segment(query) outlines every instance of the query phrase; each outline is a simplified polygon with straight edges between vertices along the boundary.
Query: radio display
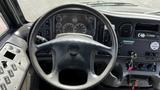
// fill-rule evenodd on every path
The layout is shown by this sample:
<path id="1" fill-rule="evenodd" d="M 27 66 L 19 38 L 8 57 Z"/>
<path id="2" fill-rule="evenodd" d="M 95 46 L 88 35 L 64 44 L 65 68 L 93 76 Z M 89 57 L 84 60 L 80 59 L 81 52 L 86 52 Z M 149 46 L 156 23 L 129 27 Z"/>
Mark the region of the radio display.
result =
<path id="1" fill-rule="evenodd" d="M 14 53 L 7 51 L 4 56 L 12 60 L 13 60 L 16 55 Z"/>
<path id="2" fill-rule="evenodd" d="M 1 13 L 0 14 L 0 36 L 2 36 L 7 30 L 8 32 L 8 26 Z"/>

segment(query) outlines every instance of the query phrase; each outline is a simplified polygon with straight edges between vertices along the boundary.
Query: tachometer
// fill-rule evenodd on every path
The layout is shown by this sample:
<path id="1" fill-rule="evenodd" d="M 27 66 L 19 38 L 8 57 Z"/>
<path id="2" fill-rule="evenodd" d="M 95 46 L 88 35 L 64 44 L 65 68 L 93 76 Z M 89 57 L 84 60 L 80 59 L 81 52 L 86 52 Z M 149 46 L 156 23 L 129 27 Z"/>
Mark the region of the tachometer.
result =
<path id="1" fill-rule="evenodd" d="M 82 33 L 86 34 L 87 30 L 86 26 L 84 24 L 80 23 L 79 23 L 75 25 L 74 30 L 75 33 Z"/>
<path id="2" fill-rule="evenodd" d="M 72 23 L 66 23 L 63 27 L 63 33 L 67 33 L 71 32 L 72 34 L 74 26 Z"/>

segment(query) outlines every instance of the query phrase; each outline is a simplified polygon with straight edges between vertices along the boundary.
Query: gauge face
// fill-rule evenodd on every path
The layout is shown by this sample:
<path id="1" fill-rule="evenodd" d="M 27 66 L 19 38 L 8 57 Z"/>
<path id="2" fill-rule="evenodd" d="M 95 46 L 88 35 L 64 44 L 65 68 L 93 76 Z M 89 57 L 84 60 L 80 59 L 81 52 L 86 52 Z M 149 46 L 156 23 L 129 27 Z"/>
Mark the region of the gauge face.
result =
<path id="1" fill-rule="evenodd" d="M 87 29 L 85 25 L 81 23 L 79 23 L 75 25 L 74 30 L 75 33 L 84 33 L 84 35 L 87 31 Z"/>
<path id="2" fill-rule="evenodd" d="M 62 25 L 61 23 L 57 23 L 56 26 L 57 29 L 59 29 L 63 26 Z"/>
<path id="3" fill-rule="evenodd" d="M 59 22 L 63 21 L 62 20 L 62 16 L 61 15 L 57 15 L 56 17 L 56 21 Z"/>
<path id="4" fill-rule="evenodd" d="M 63 33 L 66 33 L 73 32 L 74 25 L 71 23 L 66 23 L 63 27 Z"/>

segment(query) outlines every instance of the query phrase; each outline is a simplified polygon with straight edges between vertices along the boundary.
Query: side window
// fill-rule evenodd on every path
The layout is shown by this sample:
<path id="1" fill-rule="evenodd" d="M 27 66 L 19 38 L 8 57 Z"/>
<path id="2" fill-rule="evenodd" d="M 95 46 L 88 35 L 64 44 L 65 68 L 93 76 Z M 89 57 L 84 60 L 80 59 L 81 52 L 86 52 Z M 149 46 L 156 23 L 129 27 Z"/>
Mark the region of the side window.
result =
<path id="1" fill-rule="evenodd" d="M 2 14 L 0 12 L 0 36 L 4 35 L 5 33 L 6 32 L 7 32 L 9 28 Z"/>

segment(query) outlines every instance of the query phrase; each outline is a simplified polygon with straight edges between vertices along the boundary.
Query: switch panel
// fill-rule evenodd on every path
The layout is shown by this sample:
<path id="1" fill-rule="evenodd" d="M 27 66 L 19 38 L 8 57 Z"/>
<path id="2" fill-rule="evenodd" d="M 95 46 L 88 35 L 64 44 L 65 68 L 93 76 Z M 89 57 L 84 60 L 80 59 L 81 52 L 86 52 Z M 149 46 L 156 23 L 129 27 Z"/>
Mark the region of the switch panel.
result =
<path id="1" fill-rule="evenodd" d="M 20 88 L 22 84 L 27 71 L 30 63 L 27 54 L 26 56 L 26 52 L 23 48 L 22 50 L 21 48 L 10 43 L 6 43 L 2 49 L 0 51 L 0 90 L 20 90 Z"/>
<path id="2" fill-rule="evenodd" d="M 133 63 L 133 67 L 132 71 L 146 71 L 155 72 L 156 70 L 156 63 L 152 62 L 154 63 L 149 63 L 139 62 L 135 62 Z M 126 64 L 127 66 L 128 69 L 128 63 Z"/>

